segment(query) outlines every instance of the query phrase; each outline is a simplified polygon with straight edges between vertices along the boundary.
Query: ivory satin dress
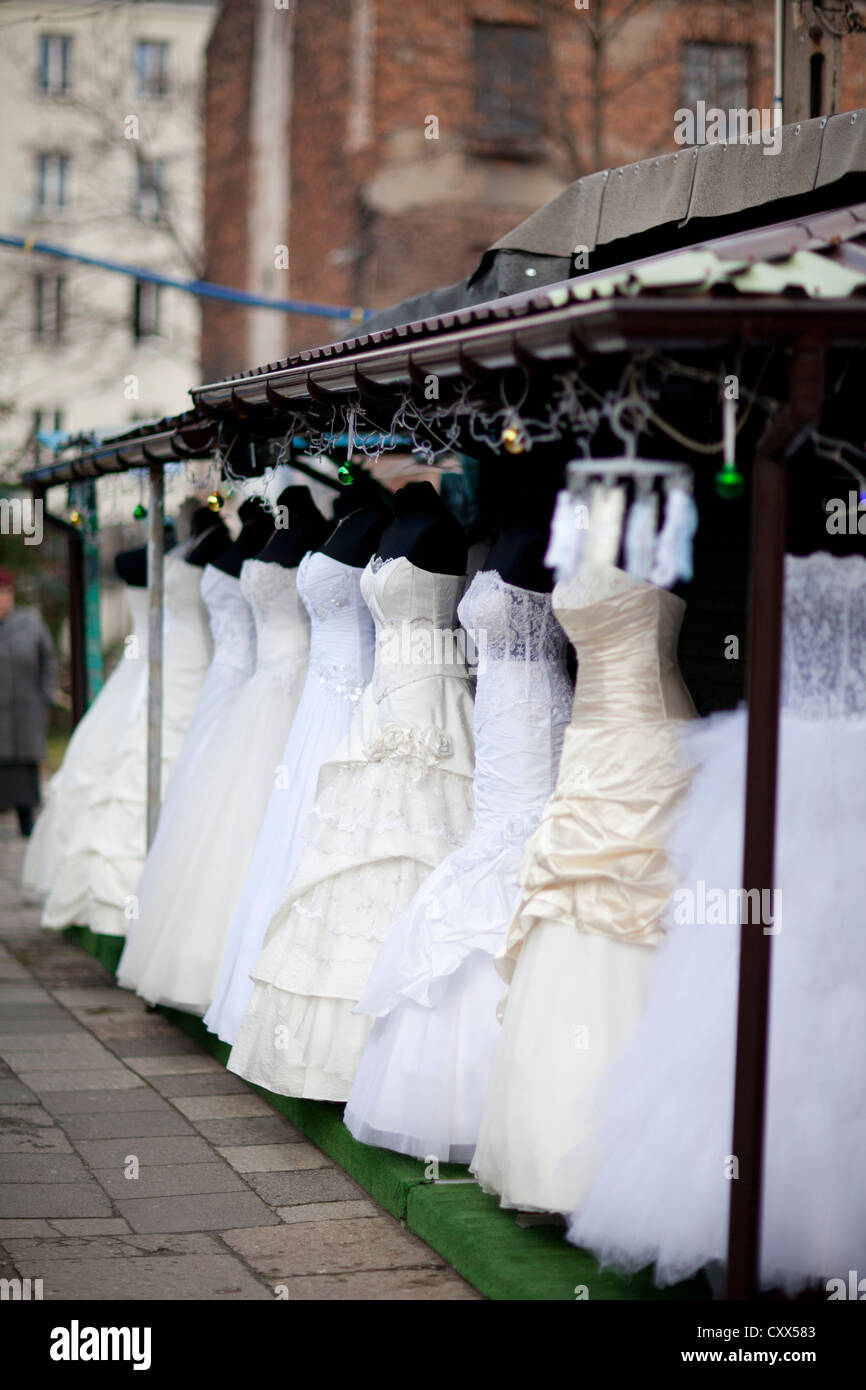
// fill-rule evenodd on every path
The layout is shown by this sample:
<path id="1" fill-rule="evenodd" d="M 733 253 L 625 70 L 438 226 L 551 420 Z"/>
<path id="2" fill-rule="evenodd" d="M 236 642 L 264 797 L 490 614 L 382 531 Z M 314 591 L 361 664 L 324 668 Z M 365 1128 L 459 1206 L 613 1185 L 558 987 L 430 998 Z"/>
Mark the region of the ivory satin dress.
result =
<path id="1" fill-rule="evenodd" d="M 695 713 L 676 661 L 677 640 L 685 605 L 679 597 L 609 566 L 583 566 L 576 577 L 554 589 L 553 608 L 578 652 L 577 686 L 556 787 L 527 846 L 520 872 L 521 900 L 506 939 L 499 969 L 511 982 L 472 1169 L 484 1188 L 499 1195 L 503 1206 L 558 1212 L 572 1211 L 597 1170 L 594 1105 L 599 1079 L 631 1034 L 644 1008 L 649 968 L 661 935 L 659 918 L 673 883 L 665 845 L 670 816 L 689 781 L 680 764 L 676 728 Z M 580 1144 L 583 1161 L 562 1163 Z"/>
<path id="2" fill-rule="evenodd" d="M 231 1071 L 280 1094 L 336 1101 L 346 1101 L 372 1020 L 353 1014 L 383 940 L 427 875 L 469 835 L 472 826 L 473 694 L 469 671 L 460 648 L 451 642 L 465 577 L 431 573 L 401 557 L 385 560 L 375 557 L 365 569 L 360 586 L 377 628 L 373 676 L 355 712 L 348 736 L 322 767 L 303 852 L 291 882 L 271 922 L 252 974 L 255 983 L 227 1065 Z"/>
<path id="3" fill-rule="evenodd" d="M 794 1293 L 812 1280 L 832 1295 L 831 1279 L 841 1280 L 847 1298 L 850 1270 L 866 1275 L 866 1079 L 866 850 L 866 557 L 786 556 L 776 834 L 775 894 L 744 930 L 771 932 L 770 1002 L 761 1242 L 761 1283 Z M 740 916 L 729 895 L 742 887 L 747 716 L 745 706 L 700 720 L 681 729 L 682 763 L 696 769 L 671 835 L 670 853 L 677 884 L 666 914 L 667 936 L 655 962 L 646 1012 L 625 1052 L 606 1080 L 598 1109 L 606 1160 L 595 1182 L 571 1217 L 569 1238 L 623 1271 L 653 1264 L 656 1283 L 667 1286 L 726 1259 L 730 1195 Z"/>

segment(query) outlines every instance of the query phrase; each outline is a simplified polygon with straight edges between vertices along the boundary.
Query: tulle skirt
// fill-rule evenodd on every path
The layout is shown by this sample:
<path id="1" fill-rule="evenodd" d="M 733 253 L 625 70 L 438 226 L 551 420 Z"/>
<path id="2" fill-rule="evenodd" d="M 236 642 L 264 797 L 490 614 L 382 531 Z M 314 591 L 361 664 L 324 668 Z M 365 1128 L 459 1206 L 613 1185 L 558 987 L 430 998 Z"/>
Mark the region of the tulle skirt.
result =
<path id="1" fill-rule="evenodd" d="M 331 755 L 347 732 L 355 706 L 351 700 L 314 675 L 308 678 L 280 762 L 281 772 L 272 791 L 240 897 L 232 921 L 213 1002 L 205 1015 L 206 1026 L 223 1040 L 232 1044 L 253 988 L 250 974 L 260 953 L 266 929 L 290 881 L 303 847 L 303 830 L 315 796 L 318 777 L 323 760 Z"/>
<path id="2" fill-rule="evenodd" d="M 353 1014 L 381 945 L 393 924 L 433 868 L 470 834 L 472 819 L 472 778 L 437 766 L 425 766 L 421 757 L 392 755 L 361 761 L 332 761 L 323 766 L 317 798 L 308 823 L 307 844 L 288 892 L 269 926 L 262 953 L 252 972 L 255 984 L 228 1063 L 229 1069 L 277 1093 L 334 1101 L 346 1101 L 372 1020 Z"/>
<path id="3" fill-rule="evenodd" d="M 76 826 L 88 807 L 94 788 L 107 773 L 113 752 L 122 739 L 133 713 L 136 699 L 145 699 L 147 665 L 146 656 L 122 658 L 73 732 L 60 767 L 49 783 L 43 808 L 28 841 L 21 880 L 25 889 L 43 898 L 48 896 Z"/>
<path id="4" fill-rule="evenodd" d="M 345 1113 L 346 1125 L 357 1139 L 419 1157 L 467 1163 L 474 1152 L 486 1089 L 500 1030 L 496 1009 L 505 989 L 492 960 L 502 946 L 519 897 L 517 876 L 524 844 L 540 817 L 541 805 L 530 813 L 477 826 L 466 844 L 450 855 L 427 879 L 383 945 L 356 1011 L 376 1017 L 358 1069 Z"/>
<path id="5" fill-rule="evenodd" d="M 816 723 L 782 716 L 777 816 L 776 897 L 762 904 L 761 920 L 746 929 L 770 931 L 772 939 L 770 1030 L 761 1266 L 763 1283 L 793 1290 L 806 1283 L 866 1271 L 866 1184 L 862 1175 L 866 1145 L 866 1008 L 866 855 L 863 851 L 866 726 L 861 722 Z M 655 962 L 647 1011 L 620 1063 L 606 1079 L 599 1116 L 606 1160 L 597 1180 L 571 1219 L 569 1238 L 624 1270 L 655 1263 L 658 1283 L 673 1283 L 726 1256 L 730 1190 L 739 929 L 730 894 L 741 886 L 746 722 L 743 710 L 712 717 L 682 732 L 685 761 L 699 766 L 673 836 L 671 854 L 681 884 L 670 905 L 670 933 Z M 582 1163 L 579 1149 L 568 1163 Z"/>
<path id="6" fill-rule="evenodd" d="M 138 918 L 130 928 L 129 938 L 118 968 L 118 984 L 136 991 L 151 1004 L 159 1003 L 201 1015 L 212 1001 L 234 908 L 244 882 L 300 692 L 299 680 L 287 691 L 278 672 L 263 670 L 246 682 L 218 725 L 173 804 L 170 831 L 154 846 L 137 890 Z"/>

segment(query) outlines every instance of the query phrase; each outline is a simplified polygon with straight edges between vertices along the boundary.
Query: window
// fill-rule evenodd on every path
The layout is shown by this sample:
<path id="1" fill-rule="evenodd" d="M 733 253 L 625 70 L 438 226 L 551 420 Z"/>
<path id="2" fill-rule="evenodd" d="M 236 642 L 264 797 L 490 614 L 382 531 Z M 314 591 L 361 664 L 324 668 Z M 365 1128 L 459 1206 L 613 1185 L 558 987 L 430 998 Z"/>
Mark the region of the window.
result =
<path id="1" fill-rule="evenodd" d="M 148 281 L 136 281 L 134 288 L 133 319 L 133 335 L 136 342 L 159 335 L 159 285 Z"/>
<path id="2" fill-rule="evenodd" d="M 684 46 L 683 93 L 683 106 L 694 108 L 698 100 L 705 101 L 707 109 L 713 107 L 728 111 L 732 109 L 740 110 L 748 107 L 748 70 L 749 50 L 747 46 L 688 42 Z"/>
<path id="3" fill-rule="evenodd" d="M 45 215 L 56 214 L 67 206 L 67 201 L 70 159 L 67 155 L 55 153 L 41 153 L 36 156 L 35 174 L 36 178 L 35 201 L 35 209 L 38 214 Z"/>
<path id="4" fill-rule="evenodd" d="M 34 336 L 38 341 L 48 343 L 61 341 L 63 336 L 65 299 L 65 282 L 62 276 L 43 274 L 37 274 L 33 280 L 34 296 Z"/>
<path id="5" fill-rule="evenodd" d="M 150 161 L 140 160 L 137 166 L 134 205 L 135 216 L 147 221 L 161 221 L 164 211 L 164 167 L 162 161 Z"/>
<path id="6" fill-rule="evenodd" d="M 72 38 L 64 35 L 44 34 L 38 38 L 38 53 L 39 61 L 37 79 L 37 88 L 40 93 L 54 97 L 68 96 L 70 89 Z"/>
<path id="7" fill-rule="evenodd" d="M 136 96 L 143 98 L 157 98 L 165 96 L 168 90 L 167 71 L 168 44 L 163 42 L 139 41 L 135 46 L 134 60 L 136 80 Z"/>
<path id="8" fill-rule="evenodd" d="M 544 132 L 543 99 L 545 84 L 546 52 L 542 30 L 538 26 L 476 22 L 474 26 L 475 144 L 481 147 L 491 147 L 499 154 L 528 154 L 537 152 Z"/>

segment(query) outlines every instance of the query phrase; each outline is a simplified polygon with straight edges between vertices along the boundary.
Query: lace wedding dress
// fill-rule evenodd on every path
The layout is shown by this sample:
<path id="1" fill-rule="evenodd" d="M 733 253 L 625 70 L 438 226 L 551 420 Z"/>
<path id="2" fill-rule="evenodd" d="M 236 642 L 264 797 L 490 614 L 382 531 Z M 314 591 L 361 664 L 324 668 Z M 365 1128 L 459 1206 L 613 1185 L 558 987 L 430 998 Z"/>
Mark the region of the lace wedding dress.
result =
<path id="1" fill-rule="evenodd" d="M 216 725 L 172 809 L 170 830 L 153 849 L 137 891 L 139 916 L 132 926 L 118 969 L 118 984 L 135 990 L 151 1004 L 160 1003 L 202 1015 L 212 1000 L 234 907 L 241 890 L 302 687 L 308 652 L 309 624 L 297 592 L 297 570 L 250 558 L 243 564 L 239 589 L 253 610 L 256 634 L 256 668 Z"/>
<path id="2" fill-rule="evenodd" d="M 267 926 L 291 878 L 303 845 L 303 828 L 314 800 L 320 766 L 348 732 L 353 714 L 373 671 L 374 625 L 359 585 L 362 571 L 317 551 L 306 554 L 298 570 L 298 592 L 311 621 L 310 651 L 305 685 L 280 762 L 280 774 L 272 791 L 243 889 L 235 910 L 213 1003 L 205 1016 L 206 1026 L 223 1040 L 232 1043 L 253 988 L 250 973 L 259 954 Z"/>
<path id="3" fill-rule="evenodd" d="M 819 554 L 786 558 L 775 891 L 749 930 L 772 932 L 770 1027 L 763 1190 L 762 1280 L 792 1292 L 812 1279 L 848 1278 L 849 1270 L 866 1271 L 866 1183 L 862 1172 L 866 1136 L 866 1008 L 866 854 L 864 850 L 866 751 L 866 559 Z M 607 1156 L 597 1180 L 570 1223 L 570 1239 L 627 1270 L 655 1263 L 657 1282 L 667 1285 L 726 1258 L 740 928 L 730 895 L 742 886 L 747 715 L 743 709 L 711 716 L 683 731 L 683 762 L 698 767 L 671 839 L 671 854 L 679 885 L 668 908 L 669 934 L 655 964 L 646 1014 L 606 1085 L 601 1121 Z"/>
<path id="4" fill-rule="evenodd" d="M 136 694 L 127 724 L 111 752 L 104 771 L 94 784 L 86 807 L 73 829 L 44 908 L 42 926 L 58 928 L 72 924 L 87 925 L 96 934 L 124 936 L 134 909 L 135 891 L 146 854 L 147 760 L 147 664 L 142 658 Z M 184 741 L 211 658 L 211 641 L 206 609 L 201 597 L 202 570 L 181 558 L 190 542 L 165 557 L 164 579 L 162 766 L 163 790 Z"/>
<path id="5" fill-rule="evenodd" d="M 479 657 L 475 712 L 474 826 L 471 836 L 430 874 L 382 946 L 356 1011 L 377 1018 L 362 1057 L 345 1112 L 346 1125 L 357 1139 L 421 1157 L 468 1163 L 474 1151 L 485 1092 L 500 1029 L 495 1010 L 504 988 L 492 960 L 501 947 L 518 902 L 518 870 L 525 843 L 537 825 L 556 778 L 562 741 L 572 702 L 572 689 L 564 661 L 567 638 L 552 613 L 550 596 L 507 584 L 495 571 L 477 572 L 458 609 L 460 621 L 476 642 Z"/>
<path id="6" fill-rule="evenodd" d="M 659 918 L 673 884 L 665 850 L 669 814 L 687 786 L 688 774 L 680 767 L 676 727 L 695 712 L 676 663 L 676 645 L 685 605 L 678 596 L 610 567 L 584 565 L 572 580 L 556 585 L 553 608 L 578 652 L 579 671 L 571 723 L 567 729 L 556 788 L 528 845 L 520 871 L 521 901 L 507 936 L 500 968 L 512 979 L 472 1168 L 484 1188 L 498 1193 L 504 1206 L 565 1212 L 570 1211 L 597 1169 L 592 1142 L 593 1103 L 600 1076 L 631 1033 L 643 1010 L 648 969 L 661 935 Z M 561 1160 L 584 1140 L 584 1160 L 563 1169 Z"/>
<path id="7" fill-rule="evenodd" d="M 383 940 L 423 880 L 450 851 L 466 839 L 471 829 L 473 760 L 472 687 L 461 644 L 450 641 L 464 578 L 428 572 L 401 558 L 371 561 L 361 577 L 362 592 L 377 625 L 374 675 L 359 704 L 346 740 L 322 768 L 304 849 L 294 877 L 268 928 L 262 952 L 252 972 L 255 983 L 229 1061 L 229 1069 L 277 1093 L 329 1100 L 346 1100 L 371 1022 L 352 1013 Z"/>
<path id="8" fill-rule="evenodd" d="M 133 629 L 124 639 L 122 656 L 90 707 L 74 729 L 60 766 L 48 785 L 44 804 L 27 845 L 22 874 L 22 884 L 26 890 L 42 898 L 47 897 L 68 847 L 73 829 L 87 809 L 94 788 L 107 773 L 113 752 L 125 732 L 147 678 L 148 593 L 145 588 L 126 586 L 125 592 Z"/>

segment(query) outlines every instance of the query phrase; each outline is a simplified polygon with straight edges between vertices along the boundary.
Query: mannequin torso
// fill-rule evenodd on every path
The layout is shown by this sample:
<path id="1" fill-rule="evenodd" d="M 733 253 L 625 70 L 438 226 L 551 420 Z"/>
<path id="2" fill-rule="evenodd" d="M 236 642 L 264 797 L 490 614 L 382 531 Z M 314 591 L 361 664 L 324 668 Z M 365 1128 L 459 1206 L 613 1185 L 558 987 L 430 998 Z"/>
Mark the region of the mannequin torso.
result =
<path id="1" fill-rule="evenodd" d="M 413 564 L 432 573 L 449 574 L 458 576 L 466 574 L 467 550 L 466 535 L 461 525 L 428 482 L 408 483 L 394 496 L 395 520 L 383 530 L 376 554 L 383 560 L 405 557 Z"/>
<path id="2" fill-rule="evenodd" d="M 277 500 L 277 507 L 285 509 L 288 521 L 288 526 L 278 526 L 256 558 L 263 562 L 277 563 L 287 568 L 296 568 L 307 551 L 317 549 L 327 535 L 330 526 L 316 506 L 307 486 L 291 486 L 283 491 Z"/>

